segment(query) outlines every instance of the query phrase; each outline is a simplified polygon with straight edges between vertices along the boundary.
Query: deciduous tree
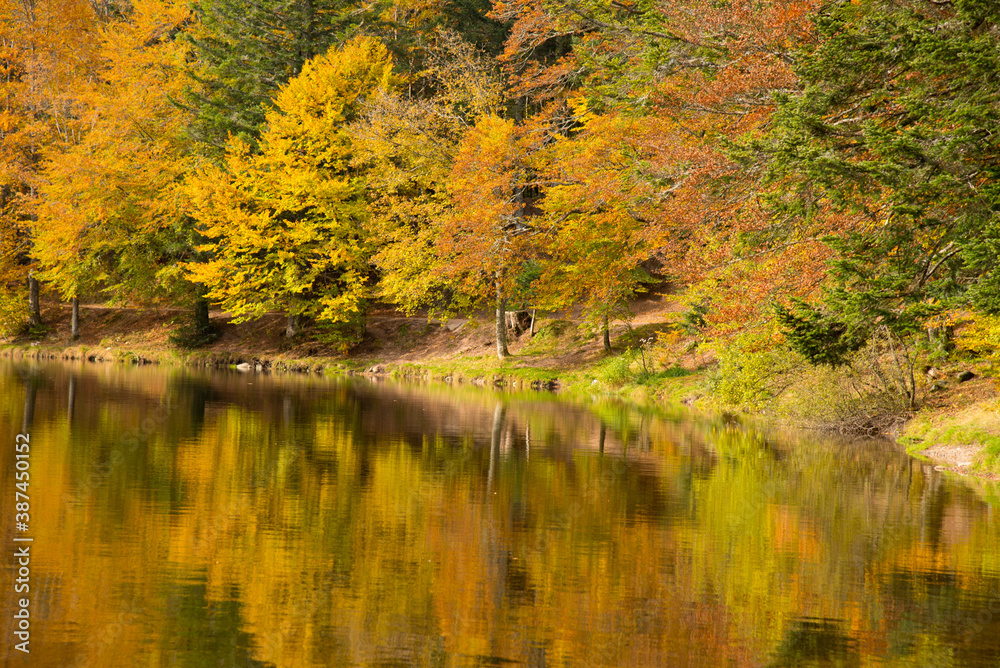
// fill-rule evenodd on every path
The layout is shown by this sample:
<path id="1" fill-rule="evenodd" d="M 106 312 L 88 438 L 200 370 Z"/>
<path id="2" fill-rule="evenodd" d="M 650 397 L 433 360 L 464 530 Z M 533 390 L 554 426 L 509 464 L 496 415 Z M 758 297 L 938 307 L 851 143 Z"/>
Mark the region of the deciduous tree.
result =
<path id="1" fill-rule="evenodd" d="M 275 99 L 276 110 L 269 112 L 259 154 L 236 137 L 228 144 L 225 167 L 208 166 L 188 180 L 187 188 L 200 229 L 210 241 L 203 249 L 213 254 L 209 260 L 188 264 L 189 278 L 211 287 L 208 296 L 243 321 L 273 310 L 284 310 L 289 316 L 288 336 L 294 335 L 298 317 L 305 316 L 326 324 L 358 322 L 368 291 L 369 242 L 364 233 L 363 171 L 351 163 L 354 142 L 347 126 L 356 117 L 365 98 L 390 86 L 392 63 L 386 49 L 372 38 L 358 38 L 307 63 L 301 74 L 282 87 Z"/>
<path id="2" fill-rule="evenodd" d="M 660 202 L 651 179 L 639 166 L 648 162 L 650 156 L 641 154 L 646 150 L 645 133 L 646 120 L 617 115 L 592 116 L 579 107 L 576 112 L 584 127 L 571 137 L 560 136 L 543 153 L 538 169 L 542 195 L 536 205 L 542 212 L 534 224 L 543 230 L 540 240 L 543 271 L 536 287 L 549 307 L 560 308 L 580 305 L 592 321 L 602 323 L 606 348 L 611 348 L 606 326 L 610 317 L 627 316 L 627 302 L 641 288 L 646 275 L 639 265 L 650 257 L 658 246 L 655 227 L 649 225 Z"/>
<path id="3" fill-rule="evenodd" d="M 444 270 L 453 278 L 455 287 L 476 301 L 492 298 L 495 306 L 497 355 L 502 359 L 509 354 L 506 341 L 506 303 L 523 260 L 530 227 L 525 219 L 523 194 L 529 170 L 527 139 L 514 121 L 490 115 L 481 118 L 462 140 L 451 174 L 450 186 L 455 208 L 442 227 L 439 245 Z"/>
<path id="4" fill-rule="evenodd" d="M 39 168 L 46 157 L 79 140 L 87 126 L 78 97 L 93 81 L 96 45 L 93 35 L 96 18 L 90 5 L 82 0 L 4 0 L 0 6 L 0 101 L 0 208 L 4 267 L 2 273 L 7 281 L 17 275 L 27 280 L 30 303 L 29 324 L 36 325 L 41 323 L 38 299 L 39 288 L 30 259 L 33 242 L 31 233 L 39 184 Z"/>
<path id="5" fill-rule="evenodd" d="M 115 301 L 141 301 L 183 297 L 193 291 L 180 283 L 176 262 L 192 252 L 192 230 L 184 215 L 177 187 L 191 163 L 184 131 L 189 119 L 170 99 L 183 91 L 186 46 L 175 39 L 176 31 L 187 21 L 188 9 L 183 2 L 145 0 L 136 3 L 127 17 L 111 20 L 94 32 L 99 44 L 93 84 L 85 91 L 79 91 L 78 106 L 89 123 L 79 139 L 50 154 L 42 165 L 32 228 L 36 242 L 33 253 L 42 270 L 41 277 L 68 299 L 85 292 L 103 295 Z"/>

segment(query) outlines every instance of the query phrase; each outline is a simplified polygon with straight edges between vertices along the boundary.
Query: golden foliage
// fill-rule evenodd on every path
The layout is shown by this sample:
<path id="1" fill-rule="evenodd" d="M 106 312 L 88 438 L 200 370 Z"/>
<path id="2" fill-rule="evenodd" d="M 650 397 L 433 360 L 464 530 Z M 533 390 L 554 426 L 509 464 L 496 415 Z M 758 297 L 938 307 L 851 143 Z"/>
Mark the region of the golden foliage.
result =
<path id="1" fill-rule="evenodd" d="M 151 296 L 169 289 L 170 269 L 157 279 L 156 273 L 164 269 L 158 257 L 164 245 L 182 243 L 178 230 L 183 214 L 176 184 L 189 167 L 184 131 L 189 116 L 173 103 L 185 85 L 181 72 L 185 54 L 184 46 L 167 35 L 189 18 L 186 2 L 150 0 L 137 4 L 128 18 L 106 23 L 98 32 L 100 82 L 80 94 L 79 104 L 90 120 L 87 133 L 44 160 L 32 228 L 36 241 L 34 254 L 45 271 L 40 275 L 68 298 L 87 288 L 102 287 L 117 297 Z"/>
<path id="2" fill-rule="evenodd" d="M 364 228 L 363 173 L 352 161 L 354 150 L 348 124 L 356 117 L 365 98 L 392 85 L 391 58 L 384 47 L 371 38 L 356 38 L 341 48 L 310 61 L 299 75 L 281 89 L 275 99 L 276 109 L 268 114 L 260 152 L 255 154 L 239 140 L 230 141 L 224 166 L 207 166 L 187 180 L 185 189 L 201 231 L 210 241 L 199 249 L 212 254 L 207 260 L 186 264 L 188 279 L 208 286 L 208 297 L 243 320 L 276 309 L 330 323 L 349 322 L 360 313 L 367 291 L 368 242 Z"/>

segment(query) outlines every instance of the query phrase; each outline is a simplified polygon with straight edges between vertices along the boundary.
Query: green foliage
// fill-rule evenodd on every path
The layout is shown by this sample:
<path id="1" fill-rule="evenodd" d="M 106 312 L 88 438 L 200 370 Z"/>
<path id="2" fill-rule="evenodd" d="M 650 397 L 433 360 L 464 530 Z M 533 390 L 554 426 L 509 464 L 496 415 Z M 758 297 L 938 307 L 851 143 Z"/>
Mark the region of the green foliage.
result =
<path id="1" fill-rule="evenodd" d="M 776 317 L 791 348 L 814 364 L 824 364 L 834 367 L 842 365 L 847 361 L 847 356 L 861 348 L 867 339 L 865 334 L 832 316 L 822 314 L 815 308 L 800 300 L 793 300 L 791 308 L 780 304 L 775 306 Z"/>
<path id="2" fill-rule="evenodd" d="M 654 370 L 650 361 L 644 359 L 644 351 L 636 348 L 629 348 L 618 355 L 606 358 L 595 369 L 595 376 L 608 387 L 614 389 L 618 389 L 628 385 L 643 386 L 657 388 L 662 380 L 689 376 L 692 372 L 675 365 L 659 371 Z"/>
<path id="3" fill-rule="evenodd" d="M 607 359 L 597 368 L 596 373 L 597 378 L 611 388 L 619 388 L 635 380 L 642 372 L 633 370 L 639 355 L 636 350 L 627 350 L 619 355 Z"/>
<path id="4" fill-rule="evenodd" d="M 828 233 L 825 240 L 834 253 L 824 305 L 829 319 L 786 311 L 783 318 L 809 357 L 835 362 L 843 357 L 836 328 L 855 321 L 888 328 L 894 336 L 906 337 L 944 307 L 969 304 L 990 312 L 1000 309 L 1000 277 L 995 260 L 1000 217 L 1000 140 L 995 132 L 1000 113 L 1000 13 L 979 3 L 942 3 L 940 10 L 892 0 L 873 0 L 869 2 L 828 4 L 815 16 L 816 45 L 798 55 L 795 68 L 803 83 L 800 92 L 780 98 L 770 133 L 761 141 L 751 142 L 754 163 L 764 157 L 770 168 L 771 213 L 789 229 Z M 777 223 L 771 236 L 780 234 Z"/>
<path id="5" fill-rule="evenodd" d="M 790 375 L 801 366 L 801 361 L 782 347 L 775 345 L 771 339 L 758 333 L 748 333 L 738 336 L 724 345 L 718 355 L 719 364 L 710 381 L 710 388 L 715 397 L 724 405 L 754 409 L 760 409 L 783 392 L 790 383 Z"/>
<path id="6" fill-rule="evenodd" d="M 688 335 L 695 335 L 701 332 L 707 325 L 706 316 L 709 312 L 709 308 L 707 304 L 703 302 L 699 302 L 693 304 L 681 314 L 680 328 Z"/>
<path id="7" fill-rule="evenodd" d="M 710 391 L 720 404 L 747 410 L 762 411 L 808 425 L 849 433 L 873 434 L 884 433 L 896 424 L 915 407 L 918 389 L 913 372 L 917 359 L 914 350 L 883 327 L 875 330 L 870 338 L 858 350 L 844 353 L 840 364 L 812 364 L 802 355 L 758 333 L 747 333 L 727 342 L 719 355 L 719 365 L 710 378 Z"/>
<path id="8" fill-rule="evenodd" d="M 308 60 L 324 53 L 347 35 L 366 16 L 355 3 L 338 0 L 312 0 L 306 4 L 292 3 L 281 5 L 261 0 L 202 0 L 191 7 L 198 23 L 186 34 L 198 58 L 191 72 L 194 82 L 189 92 L 189 103 L 196 109 L 197 117 L 193 130 L 195 137 L 222 153 L 231 134 L 252 146 L 258 142 L 268 109 L 273 109 L 272 97 L 281 86 L 300 73 Z"/>
<path id="9" fill-rule="evenodd" d="M 317 323 L 316 337 L 322 342 L 335 346 L 341 354 L 347 354 L 351 347 L 357 344 L 365 337 L 365 316 L 360 312 L 343 321 L 324 321 Z"/>

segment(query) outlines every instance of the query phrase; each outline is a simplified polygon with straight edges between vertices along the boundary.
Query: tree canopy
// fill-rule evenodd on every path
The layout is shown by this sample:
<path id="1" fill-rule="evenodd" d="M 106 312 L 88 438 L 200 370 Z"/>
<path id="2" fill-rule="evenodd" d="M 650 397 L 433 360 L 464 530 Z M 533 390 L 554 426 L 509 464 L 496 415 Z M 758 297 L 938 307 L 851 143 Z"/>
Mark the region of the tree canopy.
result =
<path id="1" fill-rule="evenodd" d="M 997 127 L 1000 104 L 1000 8 L 977 0 L 858 0 L 850 3 L 815 0 L 682 0 L 672 3 L 512 0 L 435 0 L 377 3 L 304 0 L 276 5 L 255 0 L 204 0 L 191 6 L 167 0 L 102 3 L 0 2 L 0 256 L 3 280 L 12 285 L 30 270 L 65 298 L 82 292 L 121 301 L 186 300 L 201 294 L 243 319 L 280 309 L 296 321 L 359 325 L 372 301 L 436 313 L 494 306 L 498 314 L 498 353 L 504 353 L 499 315 L 508 302 L 548 308 L 582 307 L 593 320 L 618 316 L 651 277 L 641 268 L 653 261 L 698 304 L 700 325 L 712 337 L 780 328 L 787 343 L 817 363 L 838 364 L 877 327 L 905 339 L 959 310 L 984 319 L 1000 314 Z"/>

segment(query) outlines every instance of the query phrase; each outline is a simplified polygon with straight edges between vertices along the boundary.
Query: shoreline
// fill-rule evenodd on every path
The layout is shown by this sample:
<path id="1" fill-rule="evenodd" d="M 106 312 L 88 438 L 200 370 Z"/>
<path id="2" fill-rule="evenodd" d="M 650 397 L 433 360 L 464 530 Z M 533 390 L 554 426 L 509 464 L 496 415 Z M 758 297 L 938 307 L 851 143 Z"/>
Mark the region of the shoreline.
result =
<path id="1" fill-rule="evenodd" d="M 170 332 L 187 313 L 173 309 L 138 309 L 89 307 L 77 342 L 69 341 L 68 309 L 63 304 L 49 304 L 42 314 L 48 332 L 34 340 L 24 335 L 0 346 L 0 358 L 104 363 L 176 365 L 207 368 L 231 368 L 251 372 L 383 377 L 447 384 L 558 392 L 569 396 L 598 394 L 641 406 L 683 405 L 704 411 L 722 412 L 730 409 L 712 401 L 707 386 L 711 365 L 704 362 L 692 369 L 636 374 L 620 362 L 634 351 L 623 349 L 624 327 L 616 328 L 618 354 L 606 355 L 595 337 L 582 335 L 569 319 L 550 318 L 550 326 L 533 339 L 525 337 L 511 341 L 512 356 L 503 362 L 489 353 L 488 324 L 469 319 L 436 323 L 420 317 L 406 317 L 391 311 L 372 314 L 363 342 L 346 355 L 330 346 L 304 337 L 290 342 L 281 335 L 283 317 L 278 313 L 250 323 L 235 323 L 217 311 L 211 321 L 220 333 L 216 342 L 197 349 L 182 349 L 170 343 Z M 1000 481 L 1000 401 L 995 380 L 979 377 L 945 395 L 937 394 L 890 433 L 881 434 L 904 446 L 911 455 L 933 462 L 939 470 Z M 759 410 L 739 412 L 768 423 L 808 429 L 809 424 L 799 424 Z M 646 322 L 639 326 L 653 331 L 664 323 Z"/>

